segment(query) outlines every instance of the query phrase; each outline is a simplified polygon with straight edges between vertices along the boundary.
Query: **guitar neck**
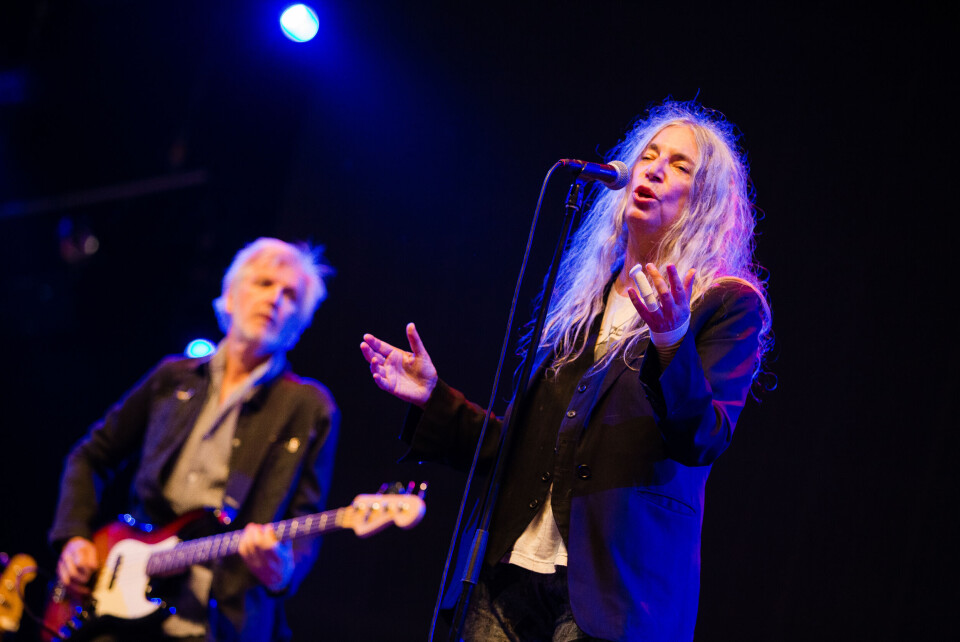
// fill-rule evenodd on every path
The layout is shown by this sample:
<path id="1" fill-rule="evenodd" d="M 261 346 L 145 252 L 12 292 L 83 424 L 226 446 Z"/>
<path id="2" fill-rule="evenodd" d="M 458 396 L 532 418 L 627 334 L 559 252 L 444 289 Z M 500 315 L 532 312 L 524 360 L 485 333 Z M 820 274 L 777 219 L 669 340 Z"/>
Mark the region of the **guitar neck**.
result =
<path id="1" fill-rule="evenodd" d="M 239 530 L 231 532 L 183 542 L 170 549 L 152 553 L 147 561 L 146 572 L 149 576 L 175 575 L 195 564 L 201 564 L 226 557 L 237 553 L 242 532 Z M 340 508 L 304 516 L 269 524 L 273 529 L 278 540 L 285 541 L 315 536 L 344 528 L 342 517 L 348 508 Z"/>

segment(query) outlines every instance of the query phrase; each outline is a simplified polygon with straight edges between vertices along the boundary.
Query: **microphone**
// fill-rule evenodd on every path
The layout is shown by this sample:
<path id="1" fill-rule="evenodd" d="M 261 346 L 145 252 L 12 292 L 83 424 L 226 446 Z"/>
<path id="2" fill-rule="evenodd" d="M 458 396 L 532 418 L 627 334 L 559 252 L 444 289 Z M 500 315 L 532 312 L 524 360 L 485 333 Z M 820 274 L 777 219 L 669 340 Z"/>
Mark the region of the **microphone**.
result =
<path id="1" fill-rule="evenodd" d="M 608 164 L 595 163 L 572 159 L 562 159 L 558 162 L 561 166 L 578 170 L 576 175 L 587 180 L 595 180 L 600 182 L 606 187 L 613 190 L 618 190 L 623 188 L 630 182 L 630 173 L 626 164 L 618 160 L 612 161 Z"/>

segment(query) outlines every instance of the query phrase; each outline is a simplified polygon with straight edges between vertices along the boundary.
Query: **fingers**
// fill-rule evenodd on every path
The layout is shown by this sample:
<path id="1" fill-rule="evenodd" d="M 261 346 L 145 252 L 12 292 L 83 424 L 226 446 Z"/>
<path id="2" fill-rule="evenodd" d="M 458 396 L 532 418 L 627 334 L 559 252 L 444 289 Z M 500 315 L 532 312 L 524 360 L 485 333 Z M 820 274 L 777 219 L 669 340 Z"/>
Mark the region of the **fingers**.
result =
<path id="1" fill-rule="evenodd" d="M 360 346 L 362 354 L 369 365 L 369 369 L 376 384 L 382 389 L 387 390 L 382 371 L 385 364 L 385 357 L 374 351 L 366 342 L 362 342 Z"/>
<path id="2" fill-rule="evenodd" d="M 661 273 L 653 263 L 647 263 L 645 269 L 655 290 L 657 291 L 661 307 L 666 307 L 674 301 L 674 298 L 671 287 L 666 281 Z M 671 267 L 675 270 L 672 264 L 667 267 L 668 276 Z"/>
<path id="3" fill-rule="evenodd" d="M 681 306 L 686 306 L 689 297 L 687 294 L 686 283 L 679 275 L 676 267 L 673 263 L 667 266 L 667 274 L 670 285 L 671 296 L 676 303 Z"/>
<path id="4" fill-rule="evenodd" d="M 255 571 L 271 564 L 271 552 L 277 541 L 272 529 L 268 526 L 251 523 L 246 526 L 242 532 L 238 548 L 238 552 L 250 568 Z"/>
<path id="5" fill-rule="evenodd" d="M 57 569 L 57 577 L 61 585 L 68 588 L 75 595 L 84 596 L 89 595 L 90 590 L 87 585 L 93 573 L 82 574 L 75 566 L 71 564 L 69 560 L 62 559 L 58 562 Z"/>
<path id="6" fill-rule="evenodd" d="M 670 263 L 666 268 L 672 296 L 677 303 L 689 301 L 692 297 L 692 290 L 696 274 L 696 270 L 692 268 L 688 270 L 682 278 L 680 276 L 675 265 Z"/>
<path id="7" fill-rule="evenodd" d="M 695 280 L 696 274 L 696 269 L 692 268 L 687 271 L 684 277 L 683 286 L 688 302 L 692 297 L 693 285 Z"/>
<path id="8" fill-rule="evenodd" d="M 648 309 L 645 303 L 635 288 L 629 286 L 627 293 L 631 301 L 637 312 L 643 321 L 649 325 L 654 317 Z"/>
<path id="9" fill-rule="evenodd" d="M 364 334 L 361 346 L 361 350 L 369 363 L 374 355 L 386 357 L 397 348 L 388 343 L 379 339 L 371 334 Z"/>
<path id="10" fill-rule="evenodd" d="M 275 532 L 270 526 L 250 523 L 242 531 L 238 552 L 252 573 L 263 583 L 269 587 L 279 591 L 288 583 L 292 573 L 293 563 L 292 548 L 288 545 L 280 544 L 276 538 Z"/>
<path id="11" fill-rule="evenodd" d="M 360 345 L 361 352 L 363 356 L 368 363 L 371 374 L 377 386 L 386 391 L 390 391 L 390 385 L 384 380 L 385 373 L 384 368 L 388 357 L 395 352 L 400 353 L 391 345 L 384 342 L 369 334 L 364 334 L 364 340 Z"/>
<path id="12" fill-rule="evenodd" d="M 256 556 L 273 547 L 277 542 L 273 529 L 268 526 L 252 523 L 246 525 L 242 533 L 238 549 L 238 553 L 242 556 Z"/>
<path id="13" fill-rule="evenodd" d="M 62 583 L 82 592 L 86 590 L 86 586 L 98 566 L 98 562 L 96 549 L 92 542 L 81 537 L 75 537 L 70 539 L 64 548 L 58 561 L 57 570 L 58 577 Z"/>
<path id="14" fill-rule="evenodd" d="M 412 352 L 399 349 L 369 334 L 365 334 L 360 345 L 361 352 L 370 366 L 370 370 L 375 380 L 382 389 L 389 391 L 389 385 L 382 380 L 387 373 L 382 370 L 387 364 L 388 360 L 393 361 L 395 367 L 413 358 L 419 361 L 423 359 L 429 360 L 429 356 L 414 324 L 409 322 L 406 327 L 406 333 Z M 401 361 L 395 361 L 398 356 Z"/>
<path id="15" fill-rule="evenodd" d="M 68 557 L 63 559 L 65 573 L 63 579 L 69 584 L 81 584 L 88 581 L 91 574 L 89 570 L 81 566 L 75 558 Z"/>
<path id="16" fill-rule="evenodd" d="M 682 281 L 679 275 L 675 264 L 669 264 L 666 269 L 667 275 L 671 292 L 675 299 L 682 297 L 684 293 Z"/>
<path id="17" fill-rule="evenodd" d="M 388 392 L 392 392 L 392 387 L 386 378 L 386 361 L 387 357 L 377 352 L 371 347 L 367 341 L 363 341 L 360 345 L 361 352 L 369 365 L 369 370 L 376 385 L 381 389 Z"/>
<path id="18" fill-rule="evenodd" d="M 653 263 L 648 263 L 644 269 L 650 274 L 650 279 L 662 300 L 665 295 L 681 306 L 687 306 L 692 296 L 693 285 L 696 275 L 696 269 L 690 268 L 681 279 L 675 264 L 669 264 L 666 268 L 666 280 Z"/>
<path id="19" fill-rule="evenodd" d="M 666 265 L 663 273 L 652 263 L 647 263 L 643 269 L 657 295 L 659 306 L 655 309 L 648 308 L 636 290 L 628 289 L 628 293 L 639 315 L 653 332 L 664 332 L 672 330 L 681 325 L 689 318 L 693 285 L 696 274 L 696 269 L 689 269 L 681 279 L 675 264 Z"/>
<path id="20" fill-rule="evenodd" d="M 69 585 L 73 583 L 73 579 L 76 573 L 76 569 L 69 560 L 61 556 L 57 566 L 57 575 L 60 582 L 65 585 Z"/>
<path id="21" fill-rule="evenodd" d="M 415 327 L 414 323 L 409 323 L 406 327 L 406 334 L 413 353 L 418 356 L 427 354 L 423 343 Z"/>
<path id="22" fill-rule="evenodd" d="M 250 539 L 255 536 L 251 534 L 251 528 L 254 524 L 248 524 L 241 533 L 241 537 L 238 546 L 237 552 L 245 561 L 251 554 L 251 546 Z"/>
<path id="23" fill-rule="evenodd" d="M 366 361 L 372 365 L 374 364 L 374 362 L 380 355 L 373 349 L 369 343 L 365 340 L 360 344 L 360 348 L 363 355 Z"/>

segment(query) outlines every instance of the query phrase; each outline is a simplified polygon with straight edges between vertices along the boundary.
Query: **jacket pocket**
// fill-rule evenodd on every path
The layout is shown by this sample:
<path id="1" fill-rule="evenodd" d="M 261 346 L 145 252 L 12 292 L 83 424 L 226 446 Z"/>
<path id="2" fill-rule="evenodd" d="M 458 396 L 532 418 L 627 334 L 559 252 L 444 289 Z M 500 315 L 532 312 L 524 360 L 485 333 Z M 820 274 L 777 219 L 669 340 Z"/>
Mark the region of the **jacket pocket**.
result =
<path id="1" fill-rule="evenodd" d="M 640 497 L 662 508 L 682 515 L 693 516 L 697 514 L 696 509 L 687 503 L 673 497 L 659 493 L 653 492 L 645 488 L 636 488 L 635 491 Z"/>

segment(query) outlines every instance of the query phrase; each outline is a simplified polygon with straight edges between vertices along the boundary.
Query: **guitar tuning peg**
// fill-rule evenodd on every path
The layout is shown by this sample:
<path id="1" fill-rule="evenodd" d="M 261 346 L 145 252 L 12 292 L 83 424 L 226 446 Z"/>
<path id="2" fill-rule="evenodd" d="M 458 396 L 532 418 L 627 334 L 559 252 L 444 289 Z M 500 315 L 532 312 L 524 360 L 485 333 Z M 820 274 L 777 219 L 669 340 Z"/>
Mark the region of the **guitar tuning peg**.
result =
<path id="1" fill-rule="evenodd" d="M 413 494 L 416 487 L 416 482 L 412 481 L 409 481 L 406 487 L 403 492 L 405 493 L 403 494 Z"/>
<path id="2" fill-rule="evenodd" d="M 385 482 L 380 485 L 380 486 L 377 492 L 377 494 L 384 494 L 388 492 L 389 484 Z"/>
<path id="3" fill-rule="evenodd" d="M 424 481 L 419 484 L 417 494 L 420 499 L 424 499 L 426 492 L 428 488 L 428 482 Z M 410 483 L 413 484 L 413 482 Z"/>

